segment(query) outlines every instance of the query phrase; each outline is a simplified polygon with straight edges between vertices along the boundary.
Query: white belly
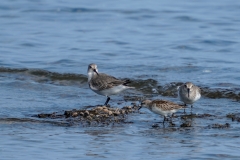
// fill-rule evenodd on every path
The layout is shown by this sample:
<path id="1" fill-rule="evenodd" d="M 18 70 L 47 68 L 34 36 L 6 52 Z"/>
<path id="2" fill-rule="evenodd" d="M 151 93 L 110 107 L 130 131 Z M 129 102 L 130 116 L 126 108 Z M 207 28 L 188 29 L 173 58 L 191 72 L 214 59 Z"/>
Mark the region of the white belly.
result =
<path id="1" fill-rule="evenodd" d="M 174 110 L 164 111 L 159 108 L 153 107 L 152 109 L 152 113 L 153 111 L 154 113 L 159 114 L 163 116 L 167 116 L 172 114 L 176 112 L 176 110 Z"/>
<path id="2" fill-rule="evenodd" d="M 129 88 L 129 87 L 122 85 L 118 85 L 120 86 L 116 86 L 109 89 L 102 90 L 100 91 L 93 88 L 91 88 L 93 91 L 100 95 L 109 96 L 117 94 Z"/>

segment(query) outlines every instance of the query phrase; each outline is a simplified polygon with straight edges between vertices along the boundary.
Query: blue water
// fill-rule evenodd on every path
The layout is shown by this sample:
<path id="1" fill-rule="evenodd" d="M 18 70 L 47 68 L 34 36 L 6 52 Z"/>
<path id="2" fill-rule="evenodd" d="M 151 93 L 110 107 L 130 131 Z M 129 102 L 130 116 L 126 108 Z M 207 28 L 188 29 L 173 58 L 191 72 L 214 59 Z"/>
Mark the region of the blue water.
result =
<path id="1" fill-rule="evenodd" d="M 134 122 L 111 127 L 82 127 L 77 125 L 65 126 L 49 123 L 44 123 L 33 118 L 32 115 L 43 113 L 60 112 L 86 106 L 104 103 L 105 97 L 94 94 L 88 87 L 86 79 L 87 66 L 91 63 L 97 63 L 100 72 L 108 73 L 119 78 L 129 78 L 135 82 L 151 79 L 158 83 L 154 86 L 145 84 L 134 91 L 128 91 L 117 96 L 113 96 L 109 104 L 119 107 L 130 105 L 131 101 L 124 102 L 124 95 L 144 97 L 146 93 L 151 94 L 153 99 L 161 98 L 179 102 L 175 96 L 164 96 L 154 93 L 148 93 L 145 89 L 157 89 L 157 86 L 167 86 L 172 83 L 191 81 L 201 87 L 216 90 L 222 90 L 227 89 L 239 97 L 240 85 L 239 67 L 240 21 L 240 1 L 229 0 L 209 1 L 168 1 L 164 0 L 142 1 L 65 1 L 56 0 L 48 1 L 43 0 L 35 1 L 28 1 L 2 0 L 0 4 L 0 113 L 0 159 L 98 159 L 151 159 L 155 158 L 172 159 L 239 159 L 239 122 L 233 122 L 226 118 L 226 114 L 239 112 L 239 99 L 230 96 L 216 99 L 211 98 L 205 94 L 194 108 L 193 112 L 200 114 L 208 113 L 216 116 L 205 119 L 196 118 L 191 122 L 193 127 L 186 129 L 179 128 L 181 119 L 176 119 L 176 127 L 153 128 L 152 124 L 162 118 L 143 109 L 143 114 L 136 113 L 128 116 L 128 121 Z M 205 127 L 215 123 L 230 123 L 230 129 L 214 129 Z M 64 74 L 74 74 L 78 79 L 70 79 Z M 51 77 L 52 72 L 61 76 L 59 77 Z"/>

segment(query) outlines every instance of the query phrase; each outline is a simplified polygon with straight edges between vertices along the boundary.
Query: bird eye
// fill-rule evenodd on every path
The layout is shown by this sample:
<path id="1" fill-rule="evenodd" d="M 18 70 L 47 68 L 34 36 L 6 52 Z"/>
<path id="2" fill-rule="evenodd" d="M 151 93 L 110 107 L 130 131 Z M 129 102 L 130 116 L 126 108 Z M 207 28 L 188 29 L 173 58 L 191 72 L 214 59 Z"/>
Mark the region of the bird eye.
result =
<path id="1" fill-rule="evenodd" d="M 187 85 L 185 85 L 183 86 L 187 88 Z"/>

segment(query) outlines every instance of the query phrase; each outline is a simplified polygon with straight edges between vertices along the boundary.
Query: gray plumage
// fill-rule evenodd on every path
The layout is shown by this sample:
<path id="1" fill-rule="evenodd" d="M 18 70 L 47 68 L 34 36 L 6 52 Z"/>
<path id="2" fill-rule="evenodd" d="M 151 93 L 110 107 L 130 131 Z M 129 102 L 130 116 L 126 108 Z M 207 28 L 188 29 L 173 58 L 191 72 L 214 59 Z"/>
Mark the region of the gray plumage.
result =
<path id="1" fill-rule="evenodd" d="M 95 64 L 89 64 L 88 69 L 88 83 L 91 90 L 100 95 L 103 95 L 107 97 L 107 99 L 105 103 L 106 106 L 109 100 L 110 100 L 110 96 L 113 95 L 117 94 L 127 89 L 133 88 L 135 87 L 131 87 L 127 86 L 130 82 L 129 80 L 121 80 L 109 75 L 102 73 L 98 73 L 97 65 Z"/>

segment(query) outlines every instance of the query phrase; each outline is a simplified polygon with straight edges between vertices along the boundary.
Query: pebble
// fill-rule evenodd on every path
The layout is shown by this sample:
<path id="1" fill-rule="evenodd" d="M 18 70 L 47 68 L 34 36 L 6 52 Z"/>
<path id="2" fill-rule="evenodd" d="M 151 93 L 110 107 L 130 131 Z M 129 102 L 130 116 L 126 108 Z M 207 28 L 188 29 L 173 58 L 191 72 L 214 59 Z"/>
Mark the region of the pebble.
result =
<path id="1" fill-rule="evenodd" d="M 104 113 L 108 113 L 109 112 L 108 109 L 104 109 L 102 110 Z"/>
<path id="2" fill-rule="evenodd" d="M 85 111 L 84 113 L 84 117 L 87 117 L 89 115 L 89 111 Z"/>
<path id="3" fill-rule="evenodd" d="M 78 112 L 73 112 L 72 115 L 72 117 L 77 117 L 78 116 Z"/>
<path id="4" fill-rule="evenodd" d="M 108 115 L 112 116 L 111 115 L 114 113 L 112 111 L 108 111 Z"/>

